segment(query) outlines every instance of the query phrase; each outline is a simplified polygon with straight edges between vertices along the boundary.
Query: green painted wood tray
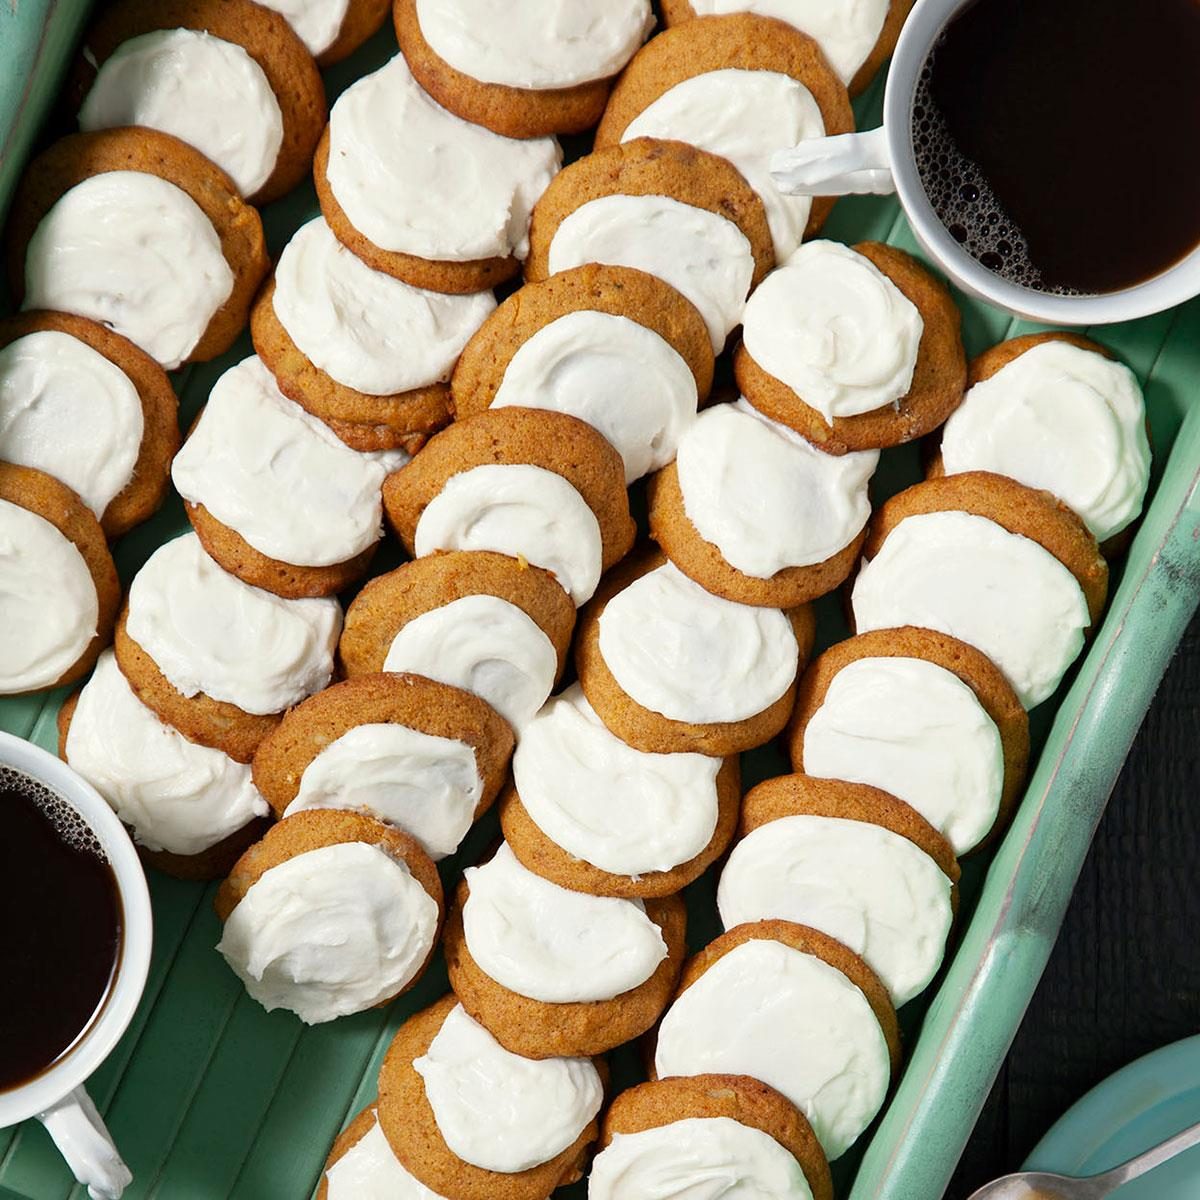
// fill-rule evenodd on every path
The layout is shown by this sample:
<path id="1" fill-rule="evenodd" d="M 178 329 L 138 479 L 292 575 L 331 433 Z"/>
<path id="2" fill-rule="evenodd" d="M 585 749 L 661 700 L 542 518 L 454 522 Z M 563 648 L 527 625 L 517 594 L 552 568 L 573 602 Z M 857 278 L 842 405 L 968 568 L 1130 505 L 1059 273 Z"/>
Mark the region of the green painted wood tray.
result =
<path id="1" fill-rule="evenodd" d="M 1131 365 L 1145 384 L 1156 455 L 1152 502 L 1125 562 L 1117 565 L 1107 616 L 1085 658 L 1056 697 L 1034 715 L 1036 766 L 1013 826 L 990 861 L 967 861 L 960 923 L 947 965 L 932 989 L 902 1012 L 907 1064 L 884 1115 L 860 1146 L 835 1166 L 839 1195 L 854 1200 L 937 1200 L 949 1178 L 1044 967 L 1093 833 L 1130 744 L 1200 594 L 1200 312 L 1195 303 L 1139 322 L 1090 331 Z M 91 1080 L 91 1091 L 136 1177 L 129 1198 L 291 1200 L 311 1194 L 329 1144 L 347 1118 L 374 1097 L 376 1071 L 390 1036 L 407 1014 L 439 997 L 447 985 L 439 964 L 409 997 L 389 1008 L 309 1030 L 287 1014 L 266 1014 L 248 998 L 213 949 L 219 933 L 209 888 L 151 874 L 157 941 L 145 999 L 124 1041 Z M 63 121 L 53 113 L 56 90 L 90 8 L 89 0 L 0 0 L 0 211 L 31 148 Z M 29 1123 L 0 1133 L 0 1196 L 53 1200 L 81 1197 L 39 1125 Z M 853 198 L 840 201 L 827 233 L 842 240 L 883 239 L 915 252 L 913 238 L 893 199 Z M 0 727 L 53 749 L 60 692 L 0 703 Z M 115 549 L 118 565 L 127 580 L 157 544 L 187 527 L 178 499 Z M 970 353 L 1029 327 L 960 296 Z M 269 243 L 276 254 L 296 225 L 316 211 L 311 189 L 303 188 L 265 212 Z M 225 360 L 179 373 L 185 427 L 221 370 L 250 350 L 246 338 Z M 387 28 L 352 59 L 326 73 L 330 96 L 396 51 Z M 700 946 L 717 932 L 711 874 L 689 889 L 690 941 Z M 881 496 L 918 478 L 916 452 L 910 448 L 886 453 L 877 482 Z M 745 756 L 750 782 L 787 769 L 777 748 Z M 486 820 L 446 869 L 451 874 L 496 834 Z M 846 636 L 836 604 L 825 602 L 819 617 L 823 642 Z M 857 106 L 862 127 L 878 122 L 882 86 L 879 81 Z M 627 1050 L 614 1055 L 614 1074 L 621 1084 L 637 1078 L 636 1058 Z M 399 560 L 392 546 L 381 555 L 380 570 Z M 560 1194 L 579 1199 L 586 1191 L 579 1185 Z"/>

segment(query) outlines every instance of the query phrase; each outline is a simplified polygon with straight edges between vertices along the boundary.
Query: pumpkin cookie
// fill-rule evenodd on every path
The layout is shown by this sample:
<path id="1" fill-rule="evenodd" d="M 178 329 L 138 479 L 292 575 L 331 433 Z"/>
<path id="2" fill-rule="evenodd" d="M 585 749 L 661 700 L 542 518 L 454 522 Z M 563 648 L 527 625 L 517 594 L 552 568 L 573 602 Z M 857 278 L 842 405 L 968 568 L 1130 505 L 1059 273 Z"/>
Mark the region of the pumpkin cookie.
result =
<path id="1" fill-rule="evenodd" d="M 362 676 L 331 686 L 292 709 L 258 748 L 254 758 L 254 781 L 277 815 L 285 817 L 311 809 L 343 809 L 364 812 L 413 836 L 434 860 L 454 853 L 473 821 L 490 807 L 503 781 L 513 744 L 511 728 L 488 704 L 467 692 L 417 675 L 384 673 Z"/>
<path id="2" fill-rule="evenodd" d="M 425 1188 L 404 1168 L 391 1149 L 379 1123 L 376 1108 L 373 1103 L 357 1114 L 335 1141 L 328 1156 L 316 1194 L 316 1200 L 361 1200 L 364 1195 L 393 1196 L 397 1197 L 416 1196 L 423 1200 L 445 1200 Z"/>
<path id="3" fill-rule="evenodd" d="M 609 575 L 580 619 L 575 659 L 582 689 L 592 707 L 612 732 L 636 749 L 657 753 L 694 752 L 723 756 L 765 744 L 786 725 L 794 701 L 796 676 L 811 652 L 814 635 L 814 616 L 807 606 L 784 612 L 739 604 L 707 593 L 659 554 L 644 554 Z"/>
<path id="4" fill-rule="evenodd" d="M 269 266 L 259 213 L 241 201 L 228 177 L 200 153 L 172 136 L 144 128 L 123 128 L 63 137 L 30 162 L 16 190 L 5 235 L 9 277 L 14 299 L 28 308 L 70 311 L 91 319 L 128 338 L 168 370 L 190 361 L 206 361 L 226 351 L 244 326 L 256 290 Z"/>
<path id="5" fill-rule="evenodd" d="M 467 345 L 450 380 L 454 407 L 458 419 L 495 407 L 516 405 L 562 411 L 586 421 L 604 435 L 623 456 L 627 484 L 673 460 L 680 434 L 708 396 L 713 377 L 713 354 L 703 321 L 692 303 L 656 277 L 628 268 L 587 264 L 518 290 L 490 316 Z"/>
<path id="6" fill-rule="evenodd" d="M 482 549 L 504 553 L 549 571 L 579 605 L 592 595 L 602 574 L 627 553 L 635 536 L 619 453 L 586 422 L 559 412 L 512 407 L 486 410 L 437 434 L 414 460 L 386 480 L 383 491 L 386 516 L 411 555 L 423 556 L 439 550 Z"/>
<path id="7" fill-rule="evenodd" d="M 589 262 L 636 268 L 658 277 L 692 301 L 705 320 L 714 354 L 721 352 L 731 331 L 740 323 L 747 296 L 774 265 L 774 250 L 763 203 L 734 166 L 724 159 L 678 142 L 641 138 L 594 152 L 563 170 L 546 190 L 533 211 L 526 279 L 534 282 Z"/>
<path id="8" fill-rule="evenodd" d="M 306 1024 L 316 1024 L 384 1005 L 413 986 L 425 971 L 436 947 L 443 911 L 442 887 L 434 864 L 410 836 L 362 814 L 326 810 L 295 814 L 271 828 L 263 839 L 244 853 L 216 894 L 214 905 L 224 927 L 218 949 L 251 996 L 269 1012 L 281 1007 L 294 1013 Z M 312 913 L 309 922 L 297 919 L 296 910 L 302 903 Z M 312 930 L 321 930 L 320 940 L 313 941 Z"/>
<path id="9" fill-rule="evenodd" d="M 787 734 L 793 769 L 806 775 L 850 780 L 885 789 L 907 803 L 947 838 L 959 856 L 979 848 L 1006 826 L 1024 784 L 1029 754 L 1029 722 L 1021 702 L 1000 670 L 981 651 L 946 634 L 911 626 L 863 633 L 835 645 L 815 659 L 798 684 L 795 712 Z"/>
<path id="10" fill-rule="evenodd" d="M 530 138 L 553 133 L 582 133 L 595 125 L 603 112 L 611 81 L 632 57 L 654 24 L 649 0 L 581 0 L 569 14 L 551 18 L 538 6 L 502 4 L 492 0 L 394 0 L 393 13 L 398 42 L 416 79 L 438 102 L 458 116 L 511 138 Z"/>
<path id="11" fill-rule="evenodd" d="M 73 682 L 89 670 L 111 638 L 120 596 L 120 583 L 102 530 L 94 515 L 67 486 L 36 468 L 0 462 L 0 578 L 0 695 L 22 694 Z"/>
<path id="12" fill-rule="evenodd" d="M 947 633 L 981 649 L 1003 671 L 1027 710 L 1049 698 L 1082 648 L 1103 607 L 1107 592 L 1107 567 L 1093 537 L 1076 515 L 1047 492 L 1035 491 L 1005 477 L 984 472 L 971 472 L 912 486 L 888 500 L 874 515 L 864 547 L 864 563 L 853 585 L 852 608 L 858 632 L 913 624 Z"/>
<path id="13" fill-rule="evenodd" d="M 386 21 L 390 4 L 387 0 L 306 0 L 260 0 L 263 6 L 282 13 L 320 66 L 325 67 L 345 59 L 374 35 Z"/>
<path id="14" fill-rule="evenodd" d="M 556 1188 L 580 1179 L 588 1147 L 598 1134 L 597 1115 L 602 1104 L 605 1080 L 602 1061 L 579 1058 L 525 1059 L 506 1050 L 450 995 L 406 1020 L 387 1051 L 379 1076 L 378 1119 L 394 1154 L 412 1175 L 437 1194 L 461 1200 L 547 1200 Z"/>
<path id="15" fill-rule="evenodd" d="M 641 1035 L 657 1020 L 673 994 L 685 951 L 686 910 L 680 896 L 650 900 L 642 906 L 627 899 L 600 897 L 562 888 L 525 869 L 505 843 L 487 864 L 466 870 L 446 926 L 445 951 L 451 985 L 462 1004 L 508 1050 L 534 1059 L 601 1054 Z"/>
<path id="16" fill-rule="evenodd" d="M 783 146 L 793 146 L 806 139 L 852 132 L 854 119 L 846 89 L 812 38 L 780 22 L 749 14 L 733 14 L 680 25 L 657 36 L 636 55 L 614 89 L 595 137 L 598 149 L 643 136 L 685 142 L 730 160 L 763 201 L 778 261 L 786 259 L 802 241 L 819 230 L 835 202 L 833 197 L 784 196 L 769 176 L 770 157 Z"/>

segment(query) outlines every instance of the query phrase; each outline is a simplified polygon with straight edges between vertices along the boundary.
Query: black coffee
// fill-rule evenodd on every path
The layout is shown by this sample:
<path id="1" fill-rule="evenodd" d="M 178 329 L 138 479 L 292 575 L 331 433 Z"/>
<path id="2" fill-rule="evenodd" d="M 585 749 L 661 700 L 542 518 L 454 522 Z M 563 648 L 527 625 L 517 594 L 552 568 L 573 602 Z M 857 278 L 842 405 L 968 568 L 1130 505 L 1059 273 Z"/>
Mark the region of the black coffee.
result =
<path id="1" fill-rule="evenodd" d="M 1090 295 L 1123 289 L 1159 274 L 1200 244 L 1200 0 L 976 0 L 950 23 L 926 65 L 917 93 L 914 123 L 917 162 L 927 194 L 944 225 L 984 266 L 1015 282 L 1047 292 Z"/>
<path id="2" fill-rule="evenodd" d="M 61 797 L 20 772 L 0 766 L 0 1091 L 34 1078 L 68 1051 L 100 1011 L 111 984 L 121 940 L 120 900 L 114 874 L 91 829 Z"/>

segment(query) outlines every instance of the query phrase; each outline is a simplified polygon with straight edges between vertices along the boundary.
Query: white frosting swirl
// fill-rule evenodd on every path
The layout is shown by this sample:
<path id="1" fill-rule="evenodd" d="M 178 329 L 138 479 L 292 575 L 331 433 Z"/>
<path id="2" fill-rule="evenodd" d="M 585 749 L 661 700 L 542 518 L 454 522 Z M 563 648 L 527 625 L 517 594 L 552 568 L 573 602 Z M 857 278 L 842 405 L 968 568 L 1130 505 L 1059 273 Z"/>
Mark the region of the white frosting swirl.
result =
<path id="1" fill-rule="evenodd" d="M 327 1200 L 445 1200 L 413 1177 L 395 1156 L 376 1118 L 368 1131 L 325 1172 Z"/>
<path id="2" fill-rule="evenodd" d="M 853 588 L 853 608 L 858 632 L 912 625 L 947 633 L 980 649 L 1003 671 L 1027 710 L 1049 698 L 1081 650 L 1090 620 L 1086 598 L 1075 576 L 1056 557 L 1033 540 L 1011 533 L 987 518 L 965 512 L 951 511 L 913 515 L 900 522 L 887 537 L 878 554 L 862 568 Z"/>
<path id="3" fill-rule="evenodd" d="M 0 350 L 0 459 L 46 471 L 74 490 L 99 519 L 113 498 L 129 484 L 139 454 L 144 430 L 143 409 L 135 386 L 120 368 L 84 342 L 62 331 L 42 330 L 20 337 Z"/>
<path id="4" fill-rule="evenodd" d="M 264 6 L 281 14 L 314 57 L 319 56 L 332 46 L 340 34 L 351 0 L 258 0 Z"/>
<path id="5" fill-rule="evenodd" d="M 626 317 L 586 310 L 566 314 L 538 330 L 511 358 L 491 406 L 516 406 L 549 409 L 575 416 L 599 431 L 623 456 L 627 484 L 673 460 L 679 439 L 696 412 L 698 399 L 695 379 L 685 361 L 669 343 L 652 330 Z"/>
<path id="6" fill-rule="evenodd" d="M 699 723 L 735 722 L 751 718 L 774 704 L 794 681 L 798 667 L 798 646 L 789 619 L 779 610 L 747 606 L 711 595 L 668 562 L 636 580 L 609 601 L 599 619 L 599 650 L 619 686 L 636 702 L 672 720 Z"/>
<path id="7" fill-rule="evenodd" d="M 402 55 L 397 54 L 387 65 L 351 86 L 331 109 L 330 146 L 327 176 L 330 188 L 352 225 L 379 247 L 436 261 L 460 261 L 528 254 L 529 214 L 559 168 L 562 153 L 554 138 L 513 140 L 462 120 L 440 107 L 413 79 Z"/>
<path id="8" fill-rule="evenodd" d="M 828 420 L 876 411 L 900 400 L 910 391 L 924 325 L 920 312 L 895 284 L 866 257 L 838 243 L 822 240 L 805 244 L 764 280 L 747 304 L 744 319 L 744 346 L 759 367 L 789 387 L 807 404 Z"/>
<path id="9" fill-rule="evenodd" d="M 185 191 L 159 177 L 135 171 L 113 171 L 89 177 L 63 194 L 39 222 L 26 251 L 24 309 L 53 309 L 88 317 L 127 337 L 167 369 L 177 368 L 194 349 L 216 313 L 232 293 L 235 277 L 223 254 L 219 236 L 206 215 Z"/>

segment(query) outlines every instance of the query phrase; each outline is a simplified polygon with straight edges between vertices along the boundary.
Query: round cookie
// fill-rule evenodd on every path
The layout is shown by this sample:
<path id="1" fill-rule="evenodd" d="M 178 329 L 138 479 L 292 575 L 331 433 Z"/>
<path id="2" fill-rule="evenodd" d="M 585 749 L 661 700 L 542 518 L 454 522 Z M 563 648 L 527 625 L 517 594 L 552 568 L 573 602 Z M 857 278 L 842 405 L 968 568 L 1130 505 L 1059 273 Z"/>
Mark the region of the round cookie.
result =
<path id="1" fill-rule="evenodd" d="M 232 289 L 212 315 L 198 341 L 181 355 L 181 361 L 206 361 L 226 351 L 244 327 L 254 295 L 269 265 L 258 211 L 241 201 L 228 177 L 197 151 L 169 135 L 136 127 L 63 137 L 30 162 L 15 192 L 5 235 L 10 286 L 18 304 L 26 296 L 26 251 L 42 220 L 71 189 L 99 175 L 114 172 L 139 172 L 160 179 L 181 190 L 200 210 L 218 236 L 221 252 L 233 276 Z M 104 323 L 105 312 L 82 313 Z M 129 280 L 131 291 L 141 281 Z"/>
<path id="2" fill-rule="evenodd" d="M 456 69 L 436 53 L 426 39 L 419 17 L 420 0 L 394 0 L 393 15 L 398 42 L 416 79 L 439 103 L 459 116 L 510 138 L 526 138 L 557 133 L 582 133 L 594 126 L 603 112 L 611 82 L 641 41 L 640 36 L 604 76 L 569 86 L 539 88 L 514 86 L 481 80 Z M 647 2 L 643 21 L 642 36 L 652 23 Z M 608 0 L 594 0 L 594 7 L 601 12 Z"/>
<path id="3" fill-rule="evenodd" d="M 832 423 L 802 399 L 791 387 L 766 371 L 751 355 L 745 342 L 736 350 L 734 365 L 738 386 L 751 404 L 770 418 L 794 429 L 827 453 L 839 455 L 858 450 L 885 448 L 918 439 L 942 424 L 963 399 L 967 376 L 966 360 L 960 333 L 961 315 L 948 289 L 911 256 L 882 242 L 861 242 L 850 248 L 871 262 L 920 313 L 923 323 L 910 389 L 896 403 L 856 415 L 833 418 Z"/>
<path id="4" fill-rule="evenodd" d="M 452 480 L 480 467 L 533 468 L 556 475 L 574 490 L 598 523 L 600 546 L 599 571 L 606 571 L 628 553 L 636 534 L 625 488 L 623 464 L 617 451 L 588 424 L 562 413 L 513 407 L 488 410 L 454 424 L 434 437 L 411 463 L 388 477 L 382 490 L 385 514 L 411 556 L 438 549 L 499 549 L 485 544 L 422 546 L 419 534 L 424 515 Z M 558 580 L 578 603 L 588 597 L 578 593 L 592 580 Z M 548 568 L 547 562 L 537 563 L 535 552 L 516 549 L 528 562 Z"/>
<path id="5" fill-rule="evenodd" d="M 705 722 L 676 720 L 640 704 L 621 687 L 600 650 L 601 620 L 607 604 L 631 584 L 665 565 L 667 559 L 657 552 L 640 555 L 609 574 L 586 609 L 581 613 L 575 656 L 578 675 L 589 702 L 614 735 L 638 749 L 656 753 L 691 751 L 722 757 L 766 743 L 784 728 L 792 710 L 795 694 L 794 681 L 774 701 L 754 715 L 736 720 Z M 815 636 L 815 619 L 809 606 L 802 606 L 784 614 L 795 638 L 800 670 L 808 660 Z"/>
<path id="6" fill-rule="evenodd" d="M 17 665 L 6 663 L 0 673 L 0 694 L 21 694 L 72 683 L 90 670 L 105 646 L 110 642 L 120 600 L 120 584 L 105 536 L 93 513 L 79 500 L 75 493 L 50 475 L 34 468 L 0 462 L 0 506 L 11 505 L 40 520 L 32 523 L 39 533 L 53 537 L 57 549 L 65 550 L 48 526 L 78 553 L 78 561 L 95 592 L 95 633 L 84 643 L 80 634 L 55 657 L 61 658 L 81 646 L 78 657 L 61 669 L 47 668 L 55 671 L 49 678 L 35 678 L 35 664 L 26 663 L 21 684 L 13 685 L 9 670 Z M 20 543 L 5 547 L 11 570 L 4 584 L 12 587 L 14 595 L 37 607 L 40 592 L 28 594 L 28 580 L 19 575 Z M 17 614 L 9 613 L 4 621 L 17 621 Z M 32 610 L 27 616 L 35 620 L 39 614 Z M 83 584 L 83 571 L 79 571 L 79 584 Z"/>
<path id="7" fill-rule="evenodd" d="M 417 1196 L 422 1200 L 430 1200 L 434 1195 L 407 1172 L 391 1150 L 379 1125 L 376 1106 L 373 1102 L 358 1113 L 334 1142 L 325 1163 L 315 1200 L 359 1200 L 361 1192 L 355 1189 L 372 1186 L 380 1195 Z M 343 1181 L 342 1171 L 348 1173 Z"/>
<path id="8" fill-rule="evenodd" d="M 313 56 L 318 66 L 327 67 L 346 58 L 374 35 L 387 20 L 389 0 L 342 0 L 340 19 L 335 26 L 329 21 L 330 10 L 336 7 L 321 0 L 268 0 L 263 6 L 282 13 Z"/>
<path id="9" fill-rule="evenodd" d="M 691 1119 L 726 1119 L 766 1134 L 792 1155 L 802 1170 L 814 1200 L 833 1200 L 833 1187 L 827 1161 L 806 1118 L 785 1097 L 761 1081 L 743 1075 L 700 1075 L 674 1077 L 633 1086 L 616 1097 L 606 1114 L 599 1143 L 600 1154 L 612 1144 L 615 1137 L 668 1127 L 679 1121 Z"/>
<path id="10" fill-rule="evenodd" d="M 277 199 L 297 185 L 306 175 L 327 116 L 323 83 L 312 56 L 283 16 L 249 0 L 121 0 L 103 10 L 88 32 L 69 87 L 73 97 L 84 102 L 109 58 L 130 40 L 153 32 L 180 29 L 196 31 L 241 48 L 261 70 L 277 102 L 282 119 L 282 139 L 270 176 L 245 199 L 260 206 Z M 186 124 L 187 117 L 181 114 L 180 124 Z"/>

